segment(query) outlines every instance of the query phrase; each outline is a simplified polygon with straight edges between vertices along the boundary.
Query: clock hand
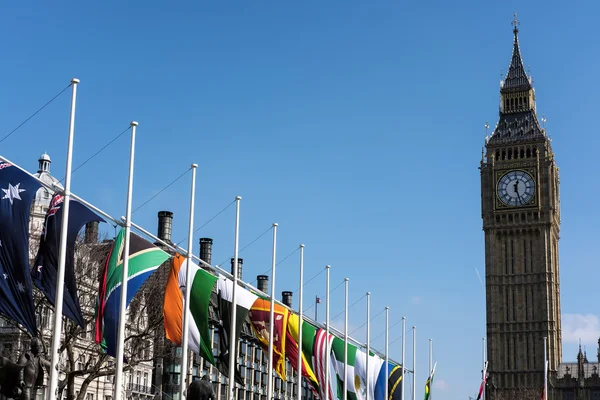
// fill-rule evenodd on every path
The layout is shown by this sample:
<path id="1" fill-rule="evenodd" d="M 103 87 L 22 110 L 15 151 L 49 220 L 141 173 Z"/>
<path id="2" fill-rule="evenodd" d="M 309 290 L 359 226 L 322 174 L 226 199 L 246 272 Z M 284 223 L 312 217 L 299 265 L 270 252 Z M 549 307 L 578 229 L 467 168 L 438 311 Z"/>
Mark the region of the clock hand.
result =
<path id="1" fill-rule="evenodd" d="M 516 181 L 514 184 L 514 189 L 516 196 L 518 199 L 520 204 L 522 205 L 523 203 L 521 199 L 521 197 L 518 190 L 518 185 L 519 181 Z"/>

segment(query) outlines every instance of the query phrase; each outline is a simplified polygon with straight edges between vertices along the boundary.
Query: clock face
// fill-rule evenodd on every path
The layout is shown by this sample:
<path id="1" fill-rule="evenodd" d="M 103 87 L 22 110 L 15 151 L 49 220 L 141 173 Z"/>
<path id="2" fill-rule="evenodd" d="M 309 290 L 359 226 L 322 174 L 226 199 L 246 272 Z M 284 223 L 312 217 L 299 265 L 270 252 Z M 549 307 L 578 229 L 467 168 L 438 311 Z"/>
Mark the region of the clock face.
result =
<path id="1" fill-rule="evenodd" d="M 502 176 L 497 185 L 497 193 L 500 200 L 505 204 L 509 206 L 520 206 L 528 204 L 533 198 L 535 191 L 535 186 L 533 178 L 527 172 L 520 170 L 515 170 L 509 172 Z"/>

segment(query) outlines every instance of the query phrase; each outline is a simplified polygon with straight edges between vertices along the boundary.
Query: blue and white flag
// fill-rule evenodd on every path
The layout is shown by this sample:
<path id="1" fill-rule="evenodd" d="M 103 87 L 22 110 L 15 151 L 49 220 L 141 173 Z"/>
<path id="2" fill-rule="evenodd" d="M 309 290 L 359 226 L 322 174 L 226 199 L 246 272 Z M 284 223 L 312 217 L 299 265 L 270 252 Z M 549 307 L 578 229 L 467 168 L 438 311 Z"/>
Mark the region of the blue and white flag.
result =
<path id="1" fill-rule="evenodd" d="M 44 294 L 51 304 L 55 305 L 59 256 L 60 238 L 62 230 L 62 222 L 64 198 L 63 194 L 55 194 L 52 199 L 45 218 L 44 226 L 40 241 L 40 246 L 31 273 L 33 282 Z M 105 221 L 79 202 L 75 200 L 70 200 L 68 224 L 64 282 L 63 315 L 70 319 L 85 329 L 85 323 L 82 313 L 77 293 L 77 288 L 74 269 L 74 260 L 75 244 L 78 233 L 85 224 L 92 221 L 105 222 Z"/>
<path id="2" fill-rule="evenodd" d="M 22 325 L 33 335 L 37 335 L 36 319 L 35 315 L 30 274 L 29 251 L 29 220 L 31 203 L 41 185 L 32 177 L 11 164 L 4 162 L 0 162 L 0 313 Z"/>

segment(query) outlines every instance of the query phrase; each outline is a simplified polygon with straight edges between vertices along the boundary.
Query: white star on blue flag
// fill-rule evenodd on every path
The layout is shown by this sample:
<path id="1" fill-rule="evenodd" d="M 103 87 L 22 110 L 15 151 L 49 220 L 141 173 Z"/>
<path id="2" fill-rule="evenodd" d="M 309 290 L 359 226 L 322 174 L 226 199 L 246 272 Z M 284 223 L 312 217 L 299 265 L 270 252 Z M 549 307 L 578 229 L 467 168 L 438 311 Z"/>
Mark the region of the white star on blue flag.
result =
<path id="1" fill-rule="evenodd" d="M 5 194 L 2 200 L 7 199 L 10 201 L 11 205 L 13 204 L 14 199 L 22 200 L 19 193 L 27 191 L 24 189 L 20 189 L 20 183 L 19 183 L 15 186 L 14 186 L 9 183 L 8 188 L 6 189 L 2 189 L 2 190 Z"/>

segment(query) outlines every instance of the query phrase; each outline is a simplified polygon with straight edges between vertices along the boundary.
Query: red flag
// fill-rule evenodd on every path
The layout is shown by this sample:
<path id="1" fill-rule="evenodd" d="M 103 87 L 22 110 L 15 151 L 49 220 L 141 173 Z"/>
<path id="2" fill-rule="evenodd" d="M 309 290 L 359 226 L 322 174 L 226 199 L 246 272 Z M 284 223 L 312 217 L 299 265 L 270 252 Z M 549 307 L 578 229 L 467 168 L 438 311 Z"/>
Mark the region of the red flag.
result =
<path id="1" fill-rule="evenodd" d="M 480 400 L 482 397 L 484 389 L 487 379 L 488 375 L 487 370 L 487 361 L 485 364 L 485 367 L 483 371 L 483 380 L 480 386 L 479 392 L 477 398 L 477 400 Z"/>

